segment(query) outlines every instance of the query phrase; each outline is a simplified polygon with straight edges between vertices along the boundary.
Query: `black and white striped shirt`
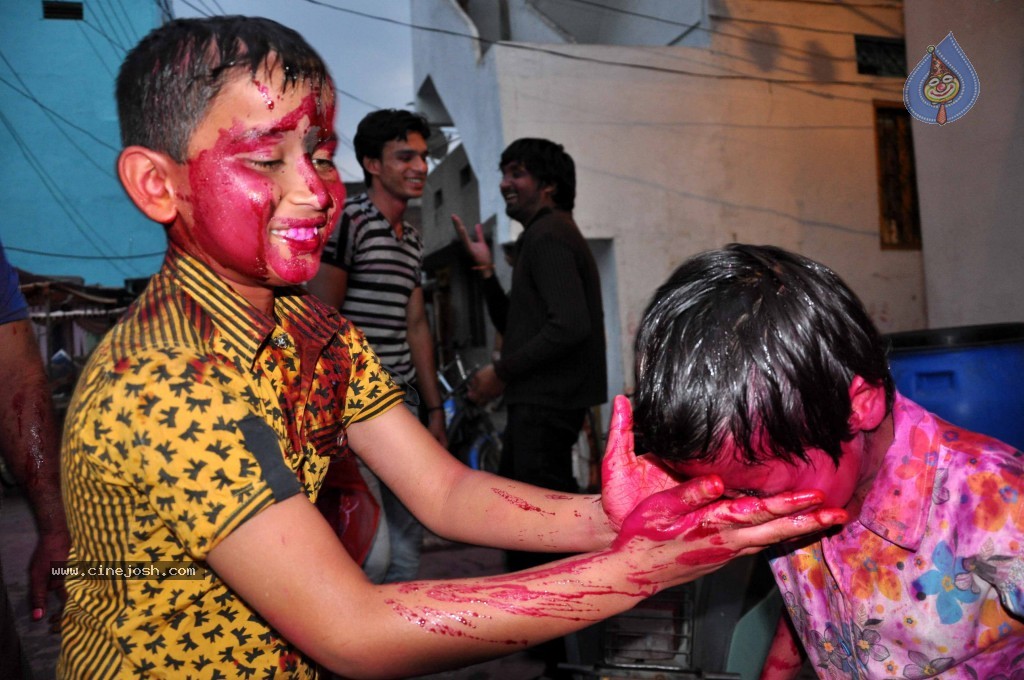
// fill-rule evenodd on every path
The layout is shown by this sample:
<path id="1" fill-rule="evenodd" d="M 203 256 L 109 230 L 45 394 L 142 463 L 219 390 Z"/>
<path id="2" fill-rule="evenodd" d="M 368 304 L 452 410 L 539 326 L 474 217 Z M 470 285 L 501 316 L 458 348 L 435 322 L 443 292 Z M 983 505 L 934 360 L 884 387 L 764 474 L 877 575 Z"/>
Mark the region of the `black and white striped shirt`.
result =
<path id="1" fill-rule="evenodd" d="M 412 382 L 415 376 L 408 343 L 406 310 L 411 293 L 420 283 L 424 245 L 419 232 L 407 223 L 403 223 L 403 238 L 399 241 L 392 226 L 365 193 L 347 199 L 336 233 L 325 248 L 322 259 L 324 263 L 336 266 L 347 272 L 347 292 L 339 312 L 363 331 L 380 360 L 392 375 Z"/>

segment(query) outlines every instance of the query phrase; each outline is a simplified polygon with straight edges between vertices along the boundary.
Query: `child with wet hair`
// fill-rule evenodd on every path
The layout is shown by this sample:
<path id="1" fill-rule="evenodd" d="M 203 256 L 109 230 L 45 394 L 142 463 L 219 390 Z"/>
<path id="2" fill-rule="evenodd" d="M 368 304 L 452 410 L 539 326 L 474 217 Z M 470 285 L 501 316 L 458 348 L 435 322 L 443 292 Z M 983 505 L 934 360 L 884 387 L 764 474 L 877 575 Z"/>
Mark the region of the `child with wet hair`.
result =
<path id="1" fill-rule="evenodd" d="M 947 423 L 896 392 L 888 366 L 886 345 L 858 298 L 829 267 L 776 247 L 735 244 L 691 257 L 657 290 L 644 315 L 636 340 L 635 436 L 640 450 L 652 451 L 665 466 L 686 477 L 715 474 L 724 481 L 726 497 L 761 497 L 797 488 L 819 489 L 828 505 L 846 509 L 850 519 L 840 528 L 768 549 L 772 570 L 787 606 L 761 678 L 794 678 L 803 663 L 796 637 L 821 678 L 960 677 L 1002 679 L 1020 676 L 1024 665 L 1024 460 L 1013 447 Z"/>

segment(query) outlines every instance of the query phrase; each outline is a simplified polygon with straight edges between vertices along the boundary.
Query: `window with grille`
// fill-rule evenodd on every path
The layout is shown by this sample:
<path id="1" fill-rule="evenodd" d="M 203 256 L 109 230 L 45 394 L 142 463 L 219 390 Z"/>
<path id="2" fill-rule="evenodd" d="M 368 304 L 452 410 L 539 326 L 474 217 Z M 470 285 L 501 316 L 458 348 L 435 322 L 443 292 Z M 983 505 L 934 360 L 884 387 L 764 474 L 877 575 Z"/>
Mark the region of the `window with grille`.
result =
<path id="1" fill-rule="evenodd" d="M 854 35 L 857 66 L 858 73 L 866 75 L 907 78 L 907 68 L 905 41 L 901 39 L 874 36 Z"/>

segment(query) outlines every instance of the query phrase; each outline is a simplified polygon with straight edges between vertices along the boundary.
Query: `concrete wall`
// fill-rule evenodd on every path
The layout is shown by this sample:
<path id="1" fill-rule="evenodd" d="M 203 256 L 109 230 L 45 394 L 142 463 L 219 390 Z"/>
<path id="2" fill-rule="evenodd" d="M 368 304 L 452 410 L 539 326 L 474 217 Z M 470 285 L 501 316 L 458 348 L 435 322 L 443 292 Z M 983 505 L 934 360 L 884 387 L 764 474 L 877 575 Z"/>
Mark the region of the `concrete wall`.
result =
<path id="1" fill-rule="evenodd" d="M 911 67 L 924 56 L 927 45 L 939 42 L 951 31 L 978 73 L 981 95 L 972 109 L 961 118 L 942 127 L 913 121 L 920 198 L 929 326 L 934 327 L 1024 321 L 1024 189 L 1024 6 L 1024 2 L 1003 2 L 996 0 L 905 0 L 907 53 Z"/>
<path id="2" fill-rule="evenodd" d="M 533 7 L 557 26 L 576 43 L 616 45 L 675 45 L 708 46 L 708 32 L 698 29 L 706 25 L 705 2 L 671 0 L 623 0 L 605 5 L 598 3 L 568 3 L 558 0 L 516 0 Z M 517 36 L 519 40 L 528 40 L 523 36 Z"/>
<path id="3" fill-rule="evenodd" d="M 577 221 L 588 239 L 611 239 L 621 333 L 617 351 L 624 383 L 609 385 L 614 393 L 630 388 L 633 337 L 638 319 L 655 287 L 688 255 L 733 241 L 772 243 L 804 253 L 835 268 L 861 296 L 884 332 L 917 328 L 926 325 L 921 252 L 884 250 L 880 248 L 873 100 L 901 102 L 903 79 L 862 76 L 856 73 L 853 33 L 900 37 L 903 30 L 901 9 L 752 2 L 709 2 L 712 48 L 544 44 L 540 51 L 505 44 L 492 46 L 480 61 L 457 58 L 452 41 L 420 35 L 414 48 L 417 84 L 429 75 L 460 133 L 481 183 L 481 215 L 496 214 L 500 241 L 514 230 L 502 213 L 494 164 L 505 143 L 521 136 L 545 136 L 563 144 L 576 161 L 578 177 Z M 431 22 L 431 12 L 412 2 L 414 23 Z M 497 108 L 501 124 L 481 126 L 481 113 L 489 122 Z"/>
<path id="4" fill-rule="evenodd" d="M 459 145 L 449 153 L 439 165 L 431 172 L 422 201 L 423 220 L 426 226 L 423 231 L 424 243 L 427 252 L 432 252 L 448 245 L 454 240 L 455 233 L 450 220 L 452 214 L 458 215 L 471 227 L 480 221 L 478 203 L 479 185 L 463 146 Z M 464 184 L 464 171 L 469 171 L 468 182 Z M 438 191 L 441 192 L 442 202 L 438 204 Z"/>
<path id="5" fill-rule="evenodd" d="M 115 75 L 127 49 L 160 21 L 154 2 L 118 3 L 103 14 L 99 3 L 84 2 L 85 21 L 43 19 L 41 1 L 0 0 L 0 49 L 4 57 L 0 65 L 0 123 L 0 150 L 5 166 L 0 191 L 0 228 L 9 259 L 17 266 L 38 274 L 82 277 L 86 283 L 119 286 L 128 278 L 148 276 L 158 268 L 166 245 L 163 229 L 143 218 L 125 196 L 116 177 L 115 164 L 120 145 L 113 92 Z M 145 253 L 159 254 L 139 259 L 134 257 Z"/>

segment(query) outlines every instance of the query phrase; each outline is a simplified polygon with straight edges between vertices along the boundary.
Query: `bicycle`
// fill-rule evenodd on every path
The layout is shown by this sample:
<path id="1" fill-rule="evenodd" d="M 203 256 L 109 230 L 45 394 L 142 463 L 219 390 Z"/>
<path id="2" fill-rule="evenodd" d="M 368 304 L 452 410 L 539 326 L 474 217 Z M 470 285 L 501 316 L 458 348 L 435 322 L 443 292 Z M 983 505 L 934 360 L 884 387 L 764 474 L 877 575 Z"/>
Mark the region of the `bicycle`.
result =
<path id="1" fill-rule="evenodd" d="M 456 353 L 453 360 L 437 371 L 442 394 L 449 451 L 470 468 L 497 473 L 500 465 L 502 450 L 502 440 L 499 432 L 493 423 L 488 409 L 471 401 L 468 397 L 468 383 L 475 369 L 467 370 L 460 355 Z"/>

